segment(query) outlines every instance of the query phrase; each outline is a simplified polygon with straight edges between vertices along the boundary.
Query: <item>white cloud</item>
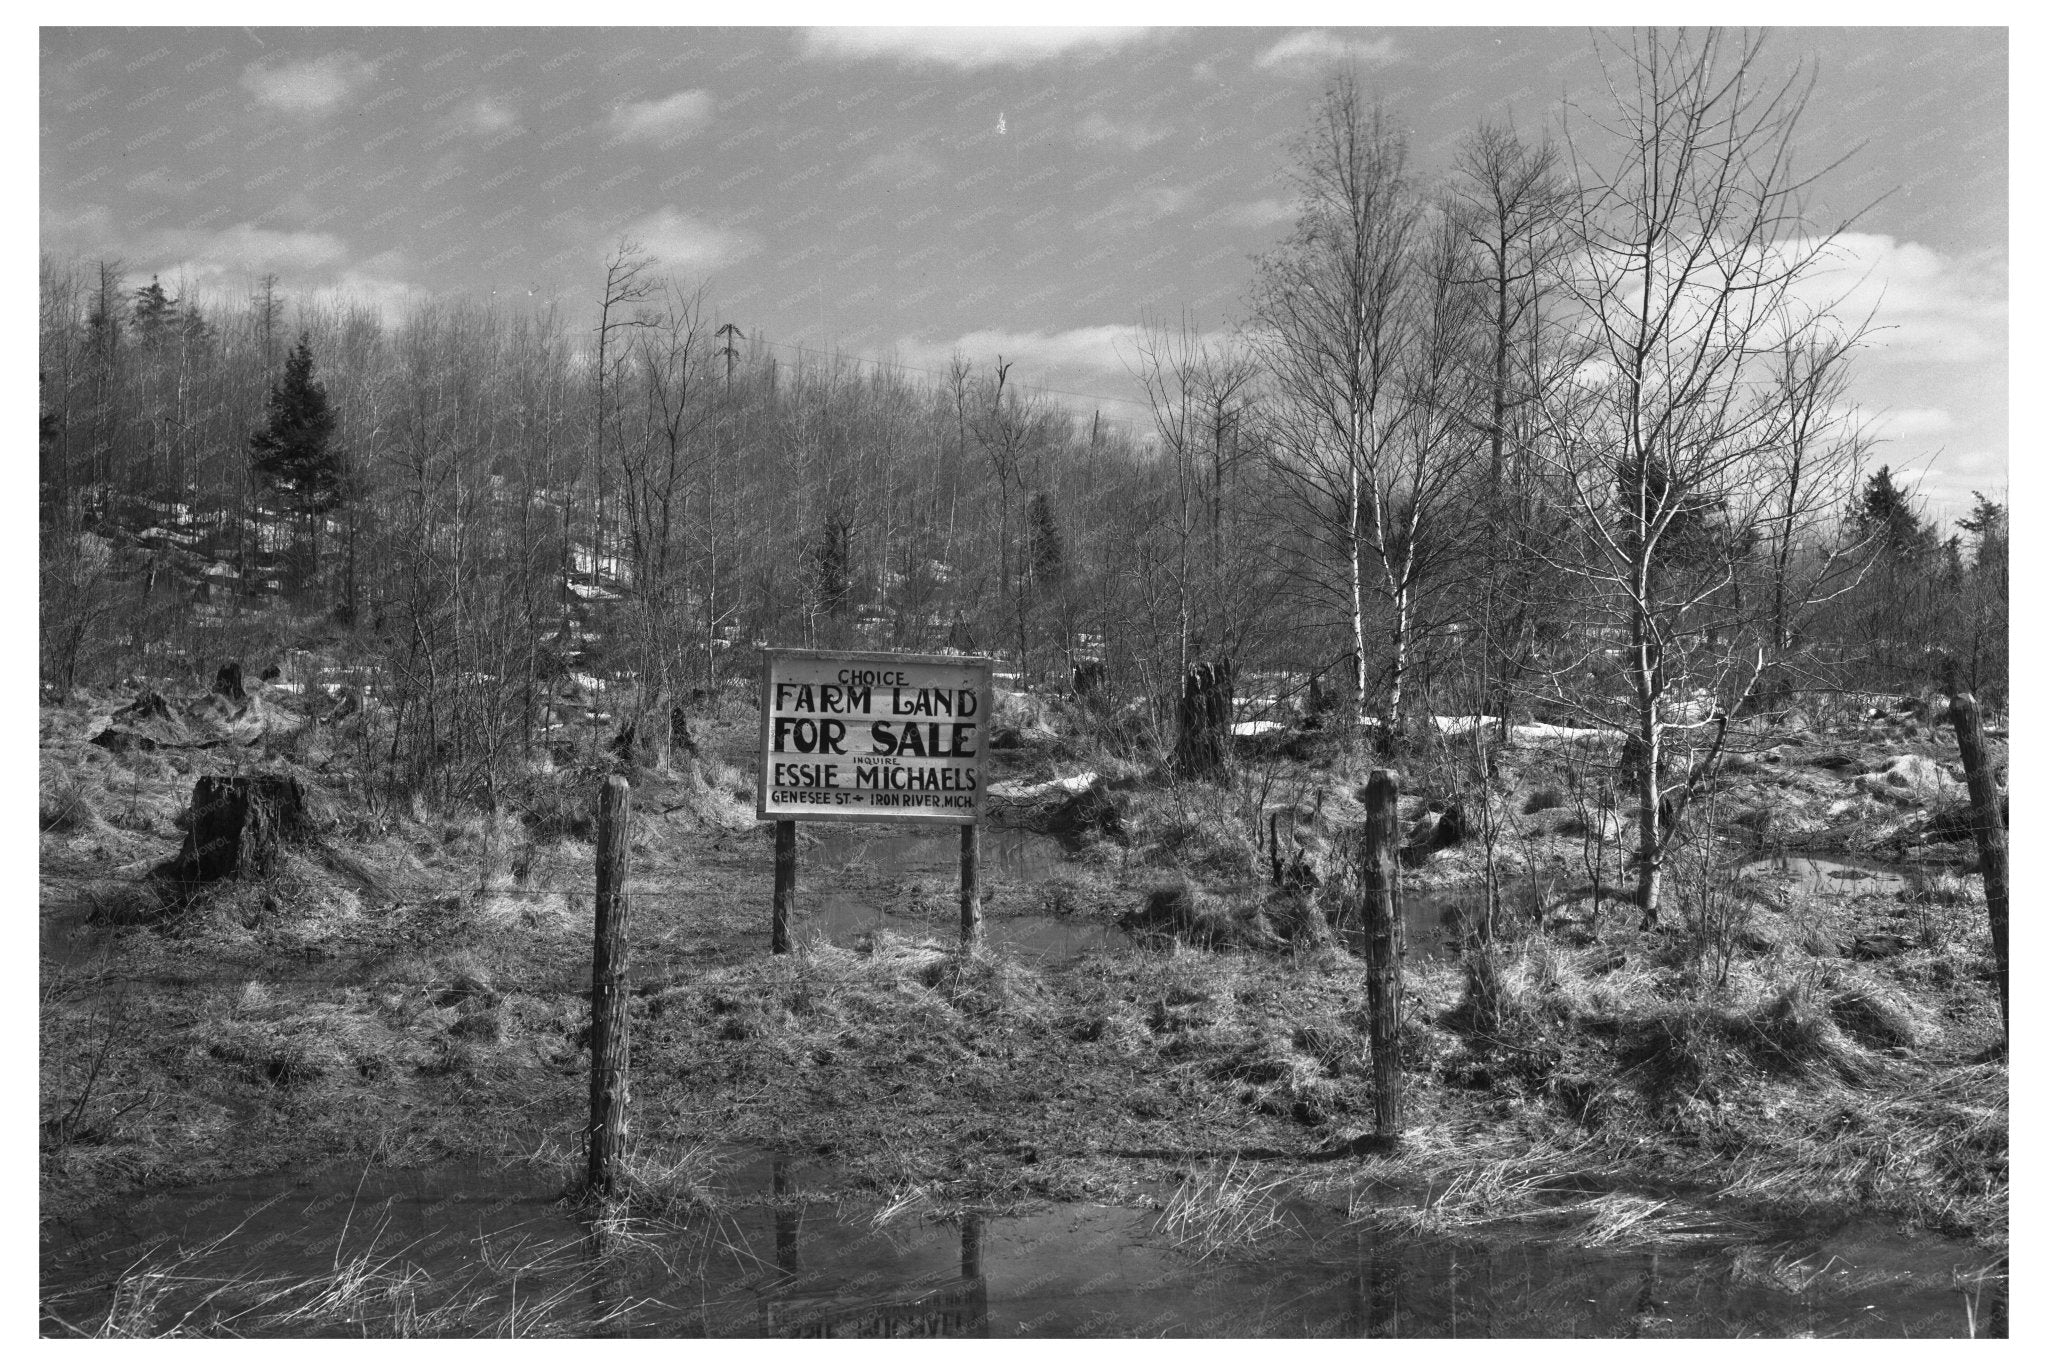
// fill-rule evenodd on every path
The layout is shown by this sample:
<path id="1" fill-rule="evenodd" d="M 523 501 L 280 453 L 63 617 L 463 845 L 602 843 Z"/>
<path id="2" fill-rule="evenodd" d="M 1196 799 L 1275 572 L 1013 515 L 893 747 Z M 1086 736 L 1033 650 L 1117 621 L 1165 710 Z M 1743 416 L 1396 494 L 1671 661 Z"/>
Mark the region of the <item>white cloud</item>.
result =
<path id="1" fill-rule="evenodd" d="M 58 251 L 70 250 L 86 255 L 115 251 L 115 227 L 112 212 L 105 205 L 85 205 L 71 211 L 46 205 L 40 211 L 40 246 L 43 250 Z"/>
<path id="2" fill-rule="evenodd" d="M 760 245 L 748 234 L 720 228 L 670 206 L 627 224 L 623 235 L 637 241 L 665 267 L 680 270 L 707 270 L 735 262 L 755 253 Z"/>
<path id="3" fill-rule="evenodd" d="M 1297 214 L 1297 206 L 1277 197 L 1266 197 L 1257 200 L 1230 206 L 1222 212 L 1225 221 L 1234 225 L 1251 228 L 1266 228 L 1292 222 Z"/>
<path id="4" fill-rule="evenodd" d="M 1892 438 L 1918 437 L 1943 434 L 1955 430 L 1956 424 L 1953 415 L 1944 409 L 1933 407 L 1908 407 L 1880 414 L 1875 421 L 1882 436 Z"/>
<path id="5" fill-rule="evenodd" d="M 244 223 L 215 231 L 175 230 L 159 234 L 135 251 L 138 258 L 167 276 L 180 273 L 200 282 L 226 275 L 274 271 L 282 276 L 303 278 L 305 273 L 325 269 L 344 259 L 349 249 L 341 237 L 324 232 L 281 232 Z"/>
<path id="6" fill-rule="evenodd" d="M 715 100 L 709 91 L 692 88 L 659 100 L 636 102 L 620 106 L 611 116 L 610 125 L 616 136 L 628 139 L 667 141 L 691 135 L 703 129 L 711 120 Z"/>
<path id="7" fill-rule="evenodd" d="M 1140 27 L 819 27 L 805 30 L 805 55 L 816 57 L 889 58 L 908 63 L 932 63 L 967 69 L 1006 65 L 1023 65 L 1080 52 L 1105 50 L 1139 39 L 1153 30 Z"/>
<path id="8" fill-rule="evenodd" d="M 267 65 L 261 61 L 248 66 L 241 77 L 241 85 L 262 102 L 276 108 L 297 112 L 318 112 L 333 107 L 376 80 L 376 66 L 346 51 L 310 60 Z"/>
<path id="9" fill-rule="evenodd" d="M 887 152 L 876 154 L 863 163 L 863 173 L 890 180 L 900 185 L 923 180 L 937 174 L 943 167 L 937 158 L 917 147 L 906 146 Z"/>
<path id="10" fill-rule="evenodd" d="M 1266 69 L 1304 65 L 1323 66 L 1347 62 L 1370 64 L 1386 64 L 1398 59 L 1398 53 L 1392 37 L 1367 38 L 1349 37 L 1324 29 L 1309 29 L 1295 32 L 1279 40 L 1258 57 L 1255 65 Z"/>
<path id="11" fill-rule="evenodd" d="M 1171 137 L 1171 131 L 1142 123 L 1118 124 L 1099 112 L 1093 112 L 1083 119 L 1076 129 L 1076 140 L 1085 145 L 1096 145 L 1113 142 L 1133 150 L 1143 150 Z"/>
<path id="12" fill-rule="evenodd" d="M 896 349 L 905 364 L 941 371 L 956 352 L 974 363 L 978 370 L 992 363 L 998 354 L 1024 371 L 1081 370 L 1127 377 L 1143 329 L 1133 324 L 1112 324 L 1055 331 L 977 330 L 943 342 L 910 337 L 898 341 Z"/>
<path id="13" fill-rule="evenodd" d="M 503 104 L 488 98 L 480 98 L 469 105 L 465 112 L 470 126 L 480 134 L 489 134 L 502 131 L 517 122 L 517 112 Z"/>
<path id="14" fill-rule="evenodd" d="M 375 313 L 388 325 L 398 322 L 428 298 L 427 292 L 403 281 L 364 270 L 346 270 L 331 284 L 310 290 L 310 300 L 317 305 L 342 307 L 351 306 L 366 307 Z"/>
<path id="15" fill-rule="evenodd" d="M 1870 318 L 1869 355 L 1877 363 L 1980 365 L 2005 359 L 2010 312 L 2003 271 L 1994 263 L 1953 258 L 1927 246 L 1880 234 L 1845 233 L 1828 243 L 1819 266 L 1799 284 L 1799 297 L 1811 307 L 1830 307 L 1836 316 L 1852 322 Z"/>

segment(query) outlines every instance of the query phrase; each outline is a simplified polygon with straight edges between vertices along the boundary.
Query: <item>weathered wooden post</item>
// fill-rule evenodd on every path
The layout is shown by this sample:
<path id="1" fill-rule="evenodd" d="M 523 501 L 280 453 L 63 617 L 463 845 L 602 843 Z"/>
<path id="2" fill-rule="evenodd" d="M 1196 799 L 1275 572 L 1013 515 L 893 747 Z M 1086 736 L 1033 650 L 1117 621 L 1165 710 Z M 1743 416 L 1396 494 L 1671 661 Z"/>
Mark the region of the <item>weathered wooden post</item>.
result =
<path id="1" fill-rule="evenodd" d="M 778 1271 L 787 1276 L 793 1276 L 799 1271 L 798 1248 L 799 1213 L 786 1202 L 791 1191 L 786 1158 L 777 1155 L 772 1163 L 772 1191 L 776 1201 L 774 1211 L 775 1262 Z"/>
<path id="2" fill-rule="evenodd" d="M 1985 887 L 1989 924 L 1996 963 L 2002 1020 L 2009 1034 L 2009 996 L 2008 847 L 2007 832 L 1995 775 L 1984 749 L 1980 709 L 1974 695 L 1960 687 L 1953 659 L 1946 666 L 1951 718 L 1958 740 L 1972 807 L 1973 825 Z"/>
<path id="3" fill-rule="evenodd" d="M 591 1118 L 588 1145 L 587 1190 L 596 1197 L 610 1198 L 625 1145 L 629 1095 L 628 970 L 629 962 L 627 860 L 630 843 L 630 786 L 623 777 L 608 776 L 600 793 L 598 814 L 591 1040 Z"/>
<path id="4" fill-rule="evenodd" d="M 790 925 L 795 906 L 796 880 L 796 822 L 792 820 L 775 821 L 774 880 L 771 937 L 771 951 L 776 955 L 790 952 Z"/>
<path id="5" fill-rule="evenodd" d="M 970 951 L 980 946 L 982 935 L 982 923 L 978 881 L 978 823 L 971 822 L 960 825 L 960 910 L 962 947 Z"/>
<path id="6" fill-rule="evenodd" d="M 961 1226 L 961 1251 L 960 1272 L 966 1288 L 966 1319 L 961 1325 L 962 1334 L 969 1337 L 985 1337 L 988 1333 L 987 1285 L 982 1265 L 983 1220 L 980 1213 L 969 1213 L 964 1216 Z"/>
<path id="7" fill-rule="evenodd" d="M 1403 943 L 1399 898 L 1398 772 L 1384 768 L 1372 770 L 1367 786 L 1362 875 L 1365 925 L 1367 936 L 1367 989 L 1376 1137 L 1387 1145 L 1399 1142 L 1401 1128 L 1399 1034 Z"/>

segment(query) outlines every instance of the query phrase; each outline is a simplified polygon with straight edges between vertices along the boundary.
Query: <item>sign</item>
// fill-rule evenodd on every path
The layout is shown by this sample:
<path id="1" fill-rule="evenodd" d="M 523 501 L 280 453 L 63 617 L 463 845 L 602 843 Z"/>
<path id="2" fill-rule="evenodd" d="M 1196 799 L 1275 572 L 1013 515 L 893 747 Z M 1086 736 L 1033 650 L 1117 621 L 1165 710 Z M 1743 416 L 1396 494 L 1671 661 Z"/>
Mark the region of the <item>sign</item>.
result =
<path id="1" fill-rule="evenodd" d="M 979 814 L 985 789 L 984 764 L 994 700 L 993 663 L 987 658 L 773 649 L 766 651 L 762 698 L 762 763 L 757 791 L 757 818 L 773 820 L 873 820 L 974 823 Z"/>
<path id="2" fill-rule="evenodd" d="M 939 1338 L 987 1336 L 987 1282 L 979 1275 L 950 1280 L 922 1291 L 898 1296 L 881 1295 L 865 1299 L 846 1299 L 829 1296 L 788 1297 L 763 1303 L 763 1336 L 804 1339 L 865 1338 Z"/>

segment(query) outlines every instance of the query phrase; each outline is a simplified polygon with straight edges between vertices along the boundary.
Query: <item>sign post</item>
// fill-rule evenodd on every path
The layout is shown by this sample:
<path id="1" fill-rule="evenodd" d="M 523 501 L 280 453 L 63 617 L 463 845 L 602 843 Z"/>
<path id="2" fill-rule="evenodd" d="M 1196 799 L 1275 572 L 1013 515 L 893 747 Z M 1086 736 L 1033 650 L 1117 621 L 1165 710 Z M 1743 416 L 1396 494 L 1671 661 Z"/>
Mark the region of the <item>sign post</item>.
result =
<path id="1" fill-rule="evenodd" d="M 761 700 L 762 760 L 757 789 L 757 819 L 777 821 L 773 950 L 787 952 L 795 879 L 795 820 L 879 821 L 961 825 L 961 941 L 972 949 L 980 940 L 977 824 L 985 794 L 986 739 L 994 705 L 993 661 L 984 657 L 773 649 L 766 651 Z"/>

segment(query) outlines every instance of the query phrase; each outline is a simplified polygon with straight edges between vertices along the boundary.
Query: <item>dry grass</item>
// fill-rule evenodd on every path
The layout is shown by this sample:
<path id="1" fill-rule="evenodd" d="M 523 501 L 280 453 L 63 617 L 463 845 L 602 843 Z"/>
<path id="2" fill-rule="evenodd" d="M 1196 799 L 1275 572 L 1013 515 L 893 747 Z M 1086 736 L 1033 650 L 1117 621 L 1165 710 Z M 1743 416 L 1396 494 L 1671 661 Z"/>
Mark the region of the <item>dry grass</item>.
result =
<path id="1" fill-rule="evenodd" d="M 1289 1226 L 1280 1206 L 1290 1181 L 1283 1175 L 1247 1168 L 1234 1158 L 1226 1163 L 1203 1165 L 1183 1174 L 1181 1183 L 1156 1223 L 1160 1233 L 1179 1249 L 1200 1259 L 1251 1249 Z"/>
<path id="2" fill-rule="evenodd" d="M 1770 1123 L 1722 1176 L 1727 1198 L 1765 1202 L 1790 1211 L 1843 1205 L 1910 1218 L 1993 1242 L 2002 1241 L 2007 1223 L 2009 1121 L 2006 1068 L 1998 1063 L 1958 1069 L 1887 1093 L 1810 1091 L 1788 1093 Z"/>
<path id="3" fill-rule="evenodd" d="M 328 1271 L 309 1274 L 218 1273 L 207 1268 L 210 1259 L 232 1244 L 238 1229 L 205 1244 L 131 1265 L 113 1288 L 111 1305 L 102 1317 L 90 1323 L 69 1322 L 46 1308 L 44 1313 L 80 1337 L 107 1339 L 347 1337 L 400 1338 L 562 1336 L 601 1333 L 607 1321 L 626 1319 L 632 1305 L 620 1301 L 593 1317 L 593 1277 L 602 1273 L 575 1243 L 483 1245 L 473 1269 L 439 1282 L 410 1258 L 413 1246 L 379 1247 L 380 1228 L 362 1250 L 350 1251 L 345 1228 Z"/>

